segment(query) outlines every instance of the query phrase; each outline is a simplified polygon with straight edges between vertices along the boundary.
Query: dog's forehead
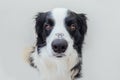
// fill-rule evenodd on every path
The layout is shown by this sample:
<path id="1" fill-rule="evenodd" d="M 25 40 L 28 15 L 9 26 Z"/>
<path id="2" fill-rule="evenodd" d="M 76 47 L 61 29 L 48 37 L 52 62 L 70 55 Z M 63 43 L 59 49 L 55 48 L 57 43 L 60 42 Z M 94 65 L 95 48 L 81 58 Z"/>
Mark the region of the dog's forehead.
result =
<path id="1" fill-rule="evenodd" d="M 64 8 L 56 8 L 54 9 L 50 11 L 49 10 L 49 15 L 47 17 L 52 19 L 56 22 L 61 22 L 65 21 L 66 17 L 67 19 L 71 18 L 75 18 L 77 14 L 77 13 L 74 12 L 68 9 Z"/>
<path id="2" fill-rule="evenodd" d="M 68 14 L 68 9 L 62 8 L 56 8 L 52 10 L 51 11 L 51 15 L 56 22 L 59 21 L 64 21 L 65 17 L 66 18 Z"/>

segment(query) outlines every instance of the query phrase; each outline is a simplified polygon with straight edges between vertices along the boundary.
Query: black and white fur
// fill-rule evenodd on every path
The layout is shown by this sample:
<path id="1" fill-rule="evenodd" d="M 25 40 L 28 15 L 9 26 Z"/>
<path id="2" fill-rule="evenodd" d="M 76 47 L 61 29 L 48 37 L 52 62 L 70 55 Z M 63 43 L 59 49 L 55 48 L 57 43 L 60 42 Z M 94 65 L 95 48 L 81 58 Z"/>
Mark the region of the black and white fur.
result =
<path id="1" fill-rule="evenodd" d="M 39 13 L 36 18 L 36 23 L 35 27 L 37 36 L 37 43 L 35 49 L 35 51 L 31 54 L 30 59 L 30 64 L 34 67 L 39 70 L 40 74 L 40 80 L 77 80 L 80 78 L 81 74 L 80 75 L 81 71 L 82 55 L 82 53 L 81 52 L 85 34 L 87 30 L 86 17 L 84 14 L 78 14 L 67 9 L 61 8 L 56 8 L 52 10 L 47 12 Z M 55 52 L 54 51 L 51 46 L 52 42 L 56 39 L 60 39 L 58 38 L 66 40 L 68 44 L 68 46 L 65 52 L 60 54 L 61 55 L 57 56 L 59 54 Z M 62 37 L 61 35 L 62 33 Z M 59 35 L 61 36 L 58 36 Z M 63 55 L 65 56 L 62 56 Z"/>

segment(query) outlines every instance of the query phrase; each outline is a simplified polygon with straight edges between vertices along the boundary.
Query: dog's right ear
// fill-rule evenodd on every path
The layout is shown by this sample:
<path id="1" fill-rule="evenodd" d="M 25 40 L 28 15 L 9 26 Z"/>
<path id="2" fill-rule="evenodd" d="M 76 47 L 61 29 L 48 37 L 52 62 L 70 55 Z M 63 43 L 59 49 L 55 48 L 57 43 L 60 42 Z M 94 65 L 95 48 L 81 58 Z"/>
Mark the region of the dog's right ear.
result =
<path id="1" fill-rule="evenodd" d="M 45 33 L 43 29 L 43 26 L 45 22 L 46 16 L 48 14 L 44 13 L 38 13 L 35 19 L 36 21 L 35 28 L 37 36 L 37 41 L 36 46 L 41 47 L 45 45 L 46 43 Z"/>

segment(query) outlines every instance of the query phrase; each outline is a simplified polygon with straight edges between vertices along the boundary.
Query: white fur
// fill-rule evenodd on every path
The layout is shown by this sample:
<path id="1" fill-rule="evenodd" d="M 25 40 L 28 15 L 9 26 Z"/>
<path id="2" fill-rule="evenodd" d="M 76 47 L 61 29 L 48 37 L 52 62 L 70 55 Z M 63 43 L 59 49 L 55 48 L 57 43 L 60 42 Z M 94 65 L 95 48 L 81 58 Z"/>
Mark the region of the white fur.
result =
<path id="1" fill-rule="evenodd" d="M 35 52 L 31 55 L 34 59 L 34 62 L 40 72 L 40 80 L 74 80 L 70 78 L 72 77 L 70 76 L 74 75 L 75 72 L 71 72 L 70 70 L 77 64 L 78 60 L 78 55 L 76 51 L 73 47 L 73 41 L 70 36 L 66 29 L 65 28 L 64 20 L 67 15 L 67 9 L 59 8 L 52 10 L 52 17 L 53 17 L 55 21 L 55 25 L 52 31 L 49 36 L 48 36 L 46 40 L 47 43 L 48 44 L 40 49 L 40 54 L 37 53 L 37 50 L 35 50 Z M 56 35 L 56 33 L 61 33 L 65 35 L 61 38 L 64 38 L 68 43 L 68 47 L 64 54 L 67 55 L 61 58 L 55 58 L 57 57 L 53 56 L 54 52 L 51 47 L 51 44 L 53 40 L 59 38 Z"/>

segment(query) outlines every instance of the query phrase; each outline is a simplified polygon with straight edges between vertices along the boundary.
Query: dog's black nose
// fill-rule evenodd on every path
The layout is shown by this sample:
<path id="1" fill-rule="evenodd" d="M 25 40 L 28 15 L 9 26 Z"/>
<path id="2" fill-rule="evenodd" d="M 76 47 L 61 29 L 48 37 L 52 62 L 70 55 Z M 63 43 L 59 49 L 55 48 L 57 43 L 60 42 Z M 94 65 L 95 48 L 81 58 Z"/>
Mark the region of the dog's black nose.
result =
<path id="1" fill-rule="evenodd" d="M 52 49 L 55 50 L 53 51 L 57 53 L 61 53 L 65 52 L 68 46 L 68 44 L 66 40 L 62 39 L 55 39 L 52 43 Z"/>

